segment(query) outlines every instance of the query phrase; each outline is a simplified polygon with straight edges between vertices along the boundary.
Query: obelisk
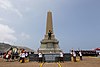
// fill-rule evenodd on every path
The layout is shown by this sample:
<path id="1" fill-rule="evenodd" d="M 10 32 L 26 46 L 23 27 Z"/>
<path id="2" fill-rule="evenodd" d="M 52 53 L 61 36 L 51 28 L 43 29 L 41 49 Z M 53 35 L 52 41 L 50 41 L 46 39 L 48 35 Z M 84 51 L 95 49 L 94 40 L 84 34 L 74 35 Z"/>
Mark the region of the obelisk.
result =
<path id="1" fill-rule="evenodd" d="M 48 34 L 49 30 L 51 30 L 53 34 L 53 30 L 52 17 L 52 12 L 49 11 L 47 14 L 47 19 L 46 30 L 46 34 Z"/>
<path id="2" fill-rule="evenodd" d="M 59 42 L 55 37 L 53 29 L 52 17 L 52 13 L 53 12 L 49 11 L 47 13 L 47 20 L 46 24 L 47 22 L 46 27 L 46 33 L 44 39 L 42 39 L 41 44 L 41 45 L 38 51 L 43 53 L 46 54 L 53 53 L 57 53 L 61 52 L 61 49 L 60 49 L 58 44 Z M 50 35 L 48 34 L 51 33 Z"/>

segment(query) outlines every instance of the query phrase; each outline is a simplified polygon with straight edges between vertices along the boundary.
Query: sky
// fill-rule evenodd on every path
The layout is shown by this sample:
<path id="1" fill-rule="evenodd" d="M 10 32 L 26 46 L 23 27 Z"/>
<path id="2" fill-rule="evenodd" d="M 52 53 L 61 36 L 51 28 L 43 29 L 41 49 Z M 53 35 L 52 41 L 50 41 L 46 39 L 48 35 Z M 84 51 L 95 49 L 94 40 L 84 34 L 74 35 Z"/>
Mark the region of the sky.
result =
<path id="1" fill-rule="evenodd" d="M 0 0 L 0 42 L 8 43 L 14 45 L 21 46 L 25 46 L 30 48 L 34 50 L 37 50 L 40 46 L 41 45 L 40 41 L 43 39 L 46 32 L 46 24 L 47 12 L 50 10 L 52 12 L 53 26 L 54 33 L 56 38 L 59 42 L 59 45 L 61 49 L 65 52 L 69 52 L 72 48 L 76 50 L 79 49 L 87 49 L 85 50 L 93 49 L 99 47 L 100 47 L 100 0 Z"/>

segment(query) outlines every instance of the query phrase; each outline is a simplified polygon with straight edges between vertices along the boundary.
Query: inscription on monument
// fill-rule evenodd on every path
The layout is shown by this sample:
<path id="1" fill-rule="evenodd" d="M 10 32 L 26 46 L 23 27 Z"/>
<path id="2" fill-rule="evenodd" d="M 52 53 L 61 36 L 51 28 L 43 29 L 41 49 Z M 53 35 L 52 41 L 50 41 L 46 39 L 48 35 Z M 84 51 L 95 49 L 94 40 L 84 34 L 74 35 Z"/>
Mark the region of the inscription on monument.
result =
<path id="1" fill-rule="evenodd" d="M 54 62 L 56 57 L 59 57 L 59 54 L 45 54 L 44 57 L 45 57 L 45 61 L 48 62 Z"/>
<path id="2" fill-rule="evenodd" d="M 54 48 L 53 44 L 52 43 L 48 43 L 47 46 L 47 48 Z"/>

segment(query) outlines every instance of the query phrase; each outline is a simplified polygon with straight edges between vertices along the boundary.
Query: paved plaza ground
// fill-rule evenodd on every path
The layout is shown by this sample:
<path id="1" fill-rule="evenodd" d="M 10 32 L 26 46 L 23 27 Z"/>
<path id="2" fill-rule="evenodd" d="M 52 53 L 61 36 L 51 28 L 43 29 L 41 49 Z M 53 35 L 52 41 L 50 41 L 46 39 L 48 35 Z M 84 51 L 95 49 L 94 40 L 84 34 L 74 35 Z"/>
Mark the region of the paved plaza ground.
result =
<path id="1" fill-rule="evenodd" d="M 50 63 L 44 63 L 42 67 L 99 67 L 100 65 L 100 58 L 92 57 L 85 57 L 84 56 L 83 61 L 73 62 L 70 61 L 62 63 L 54 63 L 56 62 Z M 34 62 L 21 63 L 17 61 L 15 62 L 5 62 L 1 57 L 0 59 L 0 67 L 41 67 L 39 66 L 43 64 L 42 63 Z"/>

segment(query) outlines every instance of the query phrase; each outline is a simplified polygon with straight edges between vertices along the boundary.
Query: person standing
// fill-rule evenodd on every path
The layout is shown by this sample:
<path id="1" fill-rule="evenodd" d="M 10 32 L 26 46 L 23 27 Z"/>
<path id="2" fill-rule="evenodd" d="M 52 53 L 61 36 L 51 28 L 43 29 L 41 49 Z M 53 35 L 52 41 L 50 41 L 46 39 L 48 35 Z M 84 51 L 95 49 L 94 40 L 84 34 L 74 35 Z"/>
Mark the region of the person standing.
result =
<path id="1" fill-rule="evenodd" d="M 80 60 L 82 60 L 82 53 L 83 52 L 79 51 Z"/>
<path id="2" fill-rule="evenodd" d="M 23 49 L 21 53 L 21 58 L 23 64 L 25 61 L 25 50 Z"/>
<path id="3" fill-rule="evenodd" d="M 63 57 L 63 53 L 61 51 L 60 53 L 60 62 L 64 62 Z"/>
<path id="4" fill-rule="evenodd" d="M 76 62 L 76 54 L 74 50 L 73 53 L 73 61 Z"/>
<path id="5" fill-rule="evenodd" d="M 51 40 L 52 31 L 50 30 L 49 29 L 48 35 L 48 39 Z"/>
<path id="6" fill-rule="evenodd" d="M 25 52 L 25 58 L 28 58 L 29 55 L 28 52 Z"/>
<path id="7" fill-rule="evenodd" d="M 40 51 L 38 55 L 39 55 L 39 62 L 42 62 L 42 53 Z"/>

